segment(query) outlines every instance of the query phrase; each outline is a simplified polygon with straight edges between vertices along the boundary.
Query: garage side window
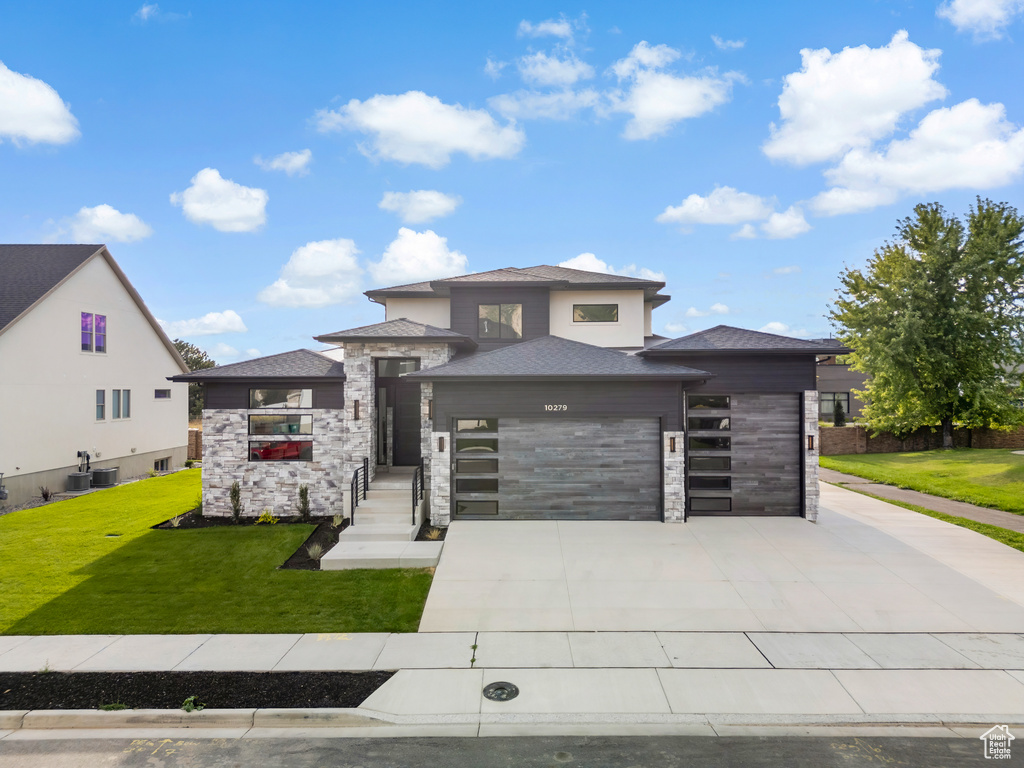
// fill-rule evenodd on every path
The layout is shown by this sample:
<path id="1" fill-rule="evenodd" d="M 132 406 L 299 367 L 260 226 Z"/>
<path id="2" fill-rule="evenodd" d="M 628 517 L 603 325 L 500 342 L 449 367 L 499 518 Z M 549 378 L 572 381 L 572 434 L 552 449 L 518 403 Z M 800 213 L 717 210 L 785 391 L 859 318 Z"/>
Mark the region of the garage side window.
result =
<path id="1" fill-rule="evenodd" d="M 498 514 L 499 470 L 499 423 L 497 418 L 460 418 L 455 420 L 455 441 L 456 455 L 454 485 L 454 508 L 457 516 L 488 516 Z"/>

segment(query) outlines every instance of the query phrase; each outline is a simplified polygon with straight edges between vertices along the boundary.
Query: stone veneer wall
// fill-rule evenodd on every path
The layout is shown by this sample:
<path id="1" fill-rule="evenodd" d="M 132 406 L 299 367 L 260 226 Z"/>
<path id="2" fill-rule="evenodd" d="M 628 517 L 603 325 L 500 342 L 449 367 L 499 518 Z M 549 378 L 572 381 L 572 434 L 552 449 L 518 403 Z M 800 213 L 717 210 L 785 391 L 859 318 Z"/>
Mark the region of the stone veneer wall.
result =
<path id="1" fill-rule="evenodd" d="M 806 519 L 813 522 L 817 521 L 820 495 L 818 472 L 819 462 L 820 440 L 818 420 L 819 408 L 819 394 L 816 390 L 804 391 L 804 412 L 803 416 L 804 426 L 803 434 L 804 486 L 804 507 Z M 814 450 L 807 450 L 807 439 L 808 435 L 813 436 Z"/>
<path id="2" fill-rule="evenodd" d="M 257 517 L 265 507 L 278 516 L 296 514 L 299 485 L 308 484 L 311 510 L 314 515 L 347 514 L 348 484 L 342 460 L 346 436 L 343 411 L 331 409 L 259 409 L 260 414 L 313 414 L 313 435 L 261 436 L 252 438 L 286 441 L 313 439 L 313 462 L 281 461 L 248 461 L 248 409 L 208 409 L 203 412 L 203 510 L 206 515 L 231 516 L 230 489 L 233 482 L 239 481 L 244 515 Z"/>
<path id="3" fill-rule="evenodd" d="M 681 431 L 665 431 L 663 435 L 663 472 L 664 494 L 664 516 L 665 522 L 684 522 L 685 516 L 685 433 Z M 670 448 L 670 438 L 676 438 L 676 451 L 672 452 Z"/>
<path id="4" fill-rule="evenodd" d="M 428 498 L 429 502 L 431 525 L 442 527 L 446 527 L 450 524 L 451 510 L 451 476 L 450 467 L 451 435 L 446 432 L 429 432 L 429 438 L 431 442 L 430 452 L 426 454 L 430 459 L 427 471 L 430 481 Z M 439 449 L 441 439 L 445 441 L 444 452 Z"/>
<path id="5" fill-rule="evenodd" d="M 344 476 L 350 478 L 365 457 L 369 458 L 370 476 L 371 481 L 375 474 L 377 447 L 374 383 L 375 379 L 374 358 L 396 357 L 407 358 L 419 358 L 421 369 L 435 367 L 448 362 L 452 356 L 449 343 L 425 343 L 421 344 L 386 342 L 347 342 L 343 344 L 345 376 L 345 410 L 344 415 L 346 438 L 344 450 Z M 360 401 L 360 419 L 354 419 L 354 401 Z M 426 459 L 430 453 L 423 453 Z"/>

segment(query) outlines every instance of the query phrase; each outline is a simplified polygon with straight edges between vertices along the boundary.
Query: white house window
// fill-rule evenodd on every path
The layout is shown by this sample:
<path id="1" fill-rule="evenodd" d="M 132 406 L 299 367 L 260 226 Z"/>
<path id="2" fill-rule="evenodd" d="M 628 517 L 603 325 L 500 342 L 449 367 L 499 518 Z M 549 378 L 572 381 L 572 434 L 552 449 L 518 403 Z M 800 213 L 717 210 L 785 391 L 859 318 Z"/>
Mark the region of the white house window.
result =
<path id="1" fill-rule="evenodd" d="M 573 322 L 582 323 L 605 323 L 618 322 L 618 304 L 573 304 Z"/>
<path id="2" fill-rule="evenodd" d="M 95 411 L 97 420 L 105 420 L 105 390 L 96 390 Z"/>
<path id="3" fill-rule="evenodd" d="M 131 391 L 126 389 L 127 390 L 122 390 L 122 406 L 121 410 L 122 414 L 122 418 L 130 418 L 131 414 Z"/>
<path id="4" fill-rule="evenodd" d="M 131 394 L 130 390 L 126 390 L 113 389 L 112 394 L 111 403 L 112 419 L 125 419 L 130 418 L 131 402 Z"/>
<path id="5" fill-rule="evenodd" d="M 81 312 L 81 351 L 102 353 L 106 353 L 106 316 L 85 312 Z"/>
<path id="6" fill-rule="evenodd" d="M 154 392 L 154 399 L 171 399 L 171 389 L 155 389 Z"/>
<path id="7" fill-rule="evenodd" d="M 112 390 L 111 407 L 111 415 L 112 419 L 121 419 L 121 390 L 117 389 Z"/>

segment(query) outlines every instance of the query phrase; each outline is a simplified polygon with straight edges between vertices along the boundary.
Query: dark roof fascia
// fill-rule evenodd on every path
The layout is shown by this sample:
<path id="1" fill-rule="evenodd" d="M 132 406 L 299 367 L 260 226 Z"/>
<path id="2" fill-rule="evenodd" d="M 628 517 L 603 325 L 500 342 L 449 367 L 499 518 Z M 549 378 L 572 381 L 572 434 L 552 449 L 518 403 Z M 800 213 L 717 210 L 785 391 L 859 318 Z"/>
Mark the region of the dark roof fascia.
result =
<path id="1" fill-rule="evenodd" d="M 847 354 L 851 351 L 843 347 L 841 352 L 833 348 L 823 347 L 821 348 L 763 349 L 708 349 L 704 350 L 692 349 L 681 350 L 677 349 L 665 349 L 649 348 L 636 353 L 637 357 L 672 357 L 695 356 L 768 356 L 805 355 L 824 355 Z"/>
<path id="2" fill-rule="evenodd" d="M 422 298 L 426 299 L 433 298 L 445 298 L 432 291 L 428 292 L 418 291 L 407 291 L 381 289 L 363 292 L 371 302 L 381 303 L 388 298 Z"/>
<path id="3" fill-rule="evenodd" d="M 348 342 L 353 343 L 443 343 L 461 346 L 473 349 L 478 346 L 477 342 L 466 336 L 459 337 L 449 336 L 352 336 L 333 334 L 312 337 L 317 341 L 324 343 Z"/>
<path id="4" fill-rule="evenodd" d="M 431 283 L 438 297 L 449 297 L 452 289 L 459 290 L 467 290 L 481 288 L 503 288 L 511 290 L 520 288 L 572 289 L 567 281 L 559 281 L 539 279 L 535 280 L 509 281 L 492 280 L 486 281 L 468 281 L 460 283 L 446 283 L 442 280 Z"/>
<path id="5" fill-rule="evenodd" d="M 347 378 L 346 374 L 318 376 L 313 377 L 307 376 L 270 376 L 266 375 L 238 376 L 201 376 L 201 372 L 206 368 L 190 373 L 166 378 L 170 381 L 196 383 L 234 383 L 250 383 L 259 381 L 280 382 L 291 382 L 307 384 L 314 384 L 329 381 L 343 381 Z"/>
<path id="6" fill-rule="evenodd" d="M 670 301 L 672 297 L 670 295 L 662 294 L 656 294 L 650 298 L 649 303 L 652 303 L 653 307 L 656 308 Z M 645 302 L 647 299 L 645 296 Z"/>
<path id="7" fill-rule="evenodd" d="M 673 381 L 702 381 L 716 377 L 716 374 L 705 372 L 698 374 L 636 374 L 614 375 L 521 375 L 484 376 L 474 375 L 469 376 L 449 375 L 430 376 L 430 368 L 413 373 L 403 374 L 402 378 L 412 377 L 418 380 L 465 382 L 480 382 L 565 381 L 582 382 L 605 381 L 646 381 L 650 380 Z"/>

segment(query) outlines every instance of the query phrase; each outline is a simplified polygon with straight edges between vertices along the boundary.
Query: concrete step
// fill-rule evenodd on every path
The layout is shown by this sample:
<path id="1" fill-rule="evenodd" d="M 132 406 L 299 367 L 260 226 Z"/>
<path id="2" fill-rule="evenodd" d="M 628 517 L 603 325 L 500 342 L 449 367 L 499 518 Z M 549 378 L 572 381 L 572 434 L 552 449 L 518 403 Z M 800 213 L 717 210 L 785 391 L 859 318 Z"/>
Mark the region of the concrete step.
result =
<path id="1" fill-rule="evenodd" d="M 381 569 L 386 568 L 415 568 L 436 567 L 443 547 L 443 542 L 371 541 L 349 540 L 343 539 L 324 555 L 320 561 L 322 570 L 341 570 L 361 568 Z"/>
<path id="2" fill-rule="evenodd" d="M 363 526 L 373 524 L 404 525 L 412 525 L 411 512 L 404 511 L 400 514 L 395 513 L 365 512 L 361 509 L 357 509 L 355 517 L 355 526 Z"/>
<path id="3" fill-rule="evenodd" d="M 360 499 L 356 509 L 392 509 L 397 510 L 408 509 L 411 515 L 411 494 L 407 496 L 403 495 L 402 498 L 380 498 L 376 497 L 372 494 L 365 500 Z"/>
<path id="4" fill-rule="evenodd" d="M 404 541 L 408 542 L 414 540 L 418 532 L 419 526 L 412 525 L 408 522 L 401 524 L 377 523 L 362 523 L 359 519 L 357 512 L 356 524 L 348 527 L 340 535 L 341 540 L 382 541 Z"/>

